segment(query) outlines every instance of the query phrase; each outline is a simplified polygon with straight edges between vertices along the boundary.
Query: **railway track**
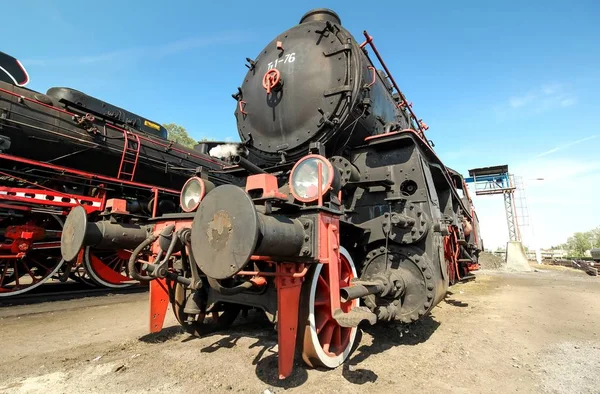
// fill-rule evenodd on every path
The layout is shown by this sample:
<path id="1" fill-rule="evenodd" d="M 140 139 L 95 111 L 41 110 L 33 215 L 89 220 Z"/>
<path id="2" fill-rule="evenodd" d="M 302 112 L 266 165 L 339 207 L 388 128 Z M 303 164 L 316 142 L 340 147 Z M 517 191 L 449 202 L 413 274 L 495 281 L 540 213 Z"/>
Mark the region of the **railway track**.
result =
<path id="1" fill-rule="evenodd" d="M 148 291 L 148 286 L 141 285 L 118 289 L 106 288 L 91 288 L 84 284 L 69 281 L 65 283 L 49 283 L 39 288 L 17 296 L 4 298 L 0 298 L 0 308 L 12 306 L 37 304 L 47 302 L 64 301 L 89 297 L 97 297 L 110 295 L 123 294 L 139 293 Z"/>

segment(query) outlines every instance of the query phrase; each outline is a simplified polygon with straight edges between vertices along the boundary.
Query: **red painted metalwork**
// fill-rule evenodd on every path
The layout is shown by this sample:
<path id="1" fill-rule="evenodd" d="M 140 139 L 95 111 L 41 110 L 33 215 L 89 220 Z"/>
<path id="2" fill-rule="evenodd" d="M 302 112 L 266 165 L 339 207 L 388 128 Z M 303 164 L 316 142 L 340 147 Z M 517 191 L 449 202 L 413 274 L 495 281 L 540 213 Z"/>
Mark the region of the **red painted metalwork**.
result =
<path id="1" fill-rule="evenodd" d="M 326 243 L 327 265 L 329 280 L 331 311 L 332 316 L 341 311 L 340 288 L 340 270 L 339 247 L 339 217 L 330 215 L 325 219 L 326 214 L 320 214 L 321 218 L 320 223 L 326 227 L 327 245 Z M 322 249 L 321 245 L 318 249 Z"/>
<path id="2" fill-rule="evenodd" d="M 268 70 L 263 77 L 262 85 L 265 90 L 266 90 L 267 94 L 270 94 L 272 89 L 274 88 L 280 83 L 281 79 L 281 75 L 279 70 L 275 68 L 271 68 L 273 69 Z"/>
<path id="3" fill-rule="evenodd" d="M 282 275 L 297 273 L 302 265 L 287 263 L 281 263 L 276 265 L 279 276 L 276 278 L 278 311 L 277 321 L 278 343 L 278 363 L 279 379 L 285 379 L 290 375 L 293 369 L 295 351 L 298 327 L 299 308 L 302 285 L 302 279 Z"/>
<path id="4" fill-rule="evenodd" d="M 403 109 L 408 106 L 411 107 L 413 106 L 413 104 L 412 102 L 408 103 L 407 102 L 403 100 L 404 101 L 402 101 L 398 104 L 398 108 Z"/>
<path id="5" fill-rule="evenodd" d="M 84 177 L 86 178 L 93 179 L 102 180 L 135 187 L 150 189 L 150 190 L 155 188 L 155 186 L 150 185 L 137 182 L 129 181 L 82 171 L 60 166 L 14 156 L 0 152 L 0 159 L 4 159 L 21 163 L 38 166 L 44 168 L 50 169 Z M 160 191 L 178 195 L 179 191 L 171 189 L 159 188 Z M 15 177 L 12 174 L 11 177 Z"/>
<path id="6" fill-rule="evenodd" d="M 160 332 L 163 326 L 169 303 L 169 297 L 166 279 L 155 279 L 150 282 L 149 300 L 150 306 L 150 332 L 153 333 Z"/>
<path id="7" fill-rule="evenodd" d="M 107 282 L 115 284 L 120 284 L 124 282 L 132 281 L 132 279 L 126 276 L 122 275 L 107 265 L 93 253 L 90 253 L 90 262 L 96 274 L 100 277 Z"/>
<path id="8" fill-rule="evenodd" d="M 368 34 L 366 30 L 362 33 L 364 34 L 366 40 L 359 46 L 362 48 L 368 44 L 369 44 L 373 52 L 376 56 L 379 62 L 384 69 L 386 74 L 396 91 L 399 95 L 402 102 L 407 103 L 408 101 L 404 95 L 399 88 L 398 84 L 397 84 L 388 68 L 383 59 L 379 53 L 373 41 L 373 37 Z M 419 129 L 422 135 L 424 136 L 424 131 L 422 127 L 419 123 L 418 119 L 410 106 L 407 106 L 407 110 L 408 110 L 410 114 L 412 119 L 416 122 Z M 429 145 L 428 141 L 425 142 Z"/>
<path id="9" fill-rule="evenodd" d="M 59 192 L 42 190 L 19 188 L 0 187 L 0 200 L 5 200 L 26 203 L 54 206 L 68 208 L 78 205 L 82 205 L 87 211 L 94 211 L 101 210 L 102 206 L 102 199 L 100 199 L 77 195 L 76 197 Z"/>
<path id="10" fill-rule="evenodd" d="M 23 211 L 27 211 L 27 212 L 31 211 L 31 207 L 24 206 L 20 206 L 7 204 L 0 203 L 0 208 L 9 209 L 19 210 Z"/>
<path id="11" fill-rule="evenodd" d="M 370 87 L 375 84 L 376 80 L 377 73 L 375 67 L 371 66 L 368 66 L 368 70 L 369 68 L 372 72 L 372 81 L 366 86 L 369 87 Z"/>
<path id="12" fill-rule="evenodd" d="M 337 356 L 347 349 L 350 344 L 352 333 L 356 328 L 340 326 L 332 315 L 329 300 L 330 289 L 329 285 L 328 272 L 321 269 L 319 276 L 312 280 L 317 280 L 314 299 L 314 329 L 319 341 L 315 341 L 309 331 L 305 333 L 304 340 L 303 357 L 306 362 L 311 365 L 310 359 L 312 354 L 316 349 L 311 348 L 318 346 L 329 356 Z M 349 287 L 355 276 L 351 265 L 344 255 L 340 253 L 340 287 Z M 356 299 L 341 303 L 341 308 L 344 313 L 349 312 L 353 307 L 358 306 L 358 300 Z"/>
<path id="13" fill-rule="evenodd" d="M 139 137 L 137 134 L 124 131 L 124 140 L 123 151 L 119 168 L 117 178 L 122 179 L 122 176 L 128 176 L 130 181 L 133 181 L 137 167 L 138 161 L 139 160 L 140 146 L 141 145 Z M 130 173 L 123 170 L 126 164 L 133 166 Z M 130 142 L 135 146 L 136 147 L 130 147 Z M 133 156 L 133 160 L 126 155 Z M 130 141 L 130 137 L 133 137 L 133 141 Z"/>
<path id="14" fill-rule="evenodd" d="M 46 232 L 44 228 L 27 222 L 26 224 L 14 226 L 8 226 L 4 233 L 5 240 L 12 240 L 12 243 L 4 243 L 0 244 L 0 250 L 5 250 L 16 255 L 27 252 L 32 246 L 34 242 L 44 239 Z M 5 258 L 7 256 L 0 256 L 0 257 Z"/>
<path id="15" fill-rule="evenodd" d="M 240 100 L 239 103 L 239 107 L 240 113 L 244 114 L 242 115 L 246 115 L 248 114 L 245 110 L 246 101 L 242 100 Z"/>
<path id="16" fill-rule="evenodd" d="M 317 166 L 317 189 L 318 199 L 317 199 L 319 207 L 323 205 L 323 195 L 322 191 L 323 189 L 322 170 L 322 166 L 323 166 L 321 161 L 318 161 Z M 332 182 L 332 178 L 330 175 L 331 180 Z"/>
<path id="17" fill-rule="evenodd" d="M 269 174 L 256 174 L 247 177 L 245 190 L 248 193 L 254 192 L 259 190 L 262 191 L 261 198 L 273 198 L 283 200 L 287 200 L 287 195 L 283 193 L 279 192 L 279 190 L 276 176 Z"/>
<path id="18" fill-rule="evenodd" d="M 156 216 L 158 205 L 158 197 L 159 191 L 157 188 L 153 188 L 152 190 L 154 195 L 152 213 L 152 217 L 155 218 Z"/>
<path id="19" fill-rule="evenodd" d="M 293 274 L 285 273 L 274 272 L 252 271 L 240 271 L 235 275 L 254 276 L 262 276 L 269 277 L 286 276 L 296 278 L 300 278 L 305 277 L 308 271 L 309 267 L 305 266 L 301 271 L 295 272 Z"/>
<path id="20" fill-rule="evenodd" d="M 127 201 L 123 199 L 119 199 L 113 198 L 115 199 L 109 199 L 106 203 L 106 209 L 110 210 L 111 213 L 120 214 L 127 214 L 129 213 L 126 208 L 127 208 Z"/>

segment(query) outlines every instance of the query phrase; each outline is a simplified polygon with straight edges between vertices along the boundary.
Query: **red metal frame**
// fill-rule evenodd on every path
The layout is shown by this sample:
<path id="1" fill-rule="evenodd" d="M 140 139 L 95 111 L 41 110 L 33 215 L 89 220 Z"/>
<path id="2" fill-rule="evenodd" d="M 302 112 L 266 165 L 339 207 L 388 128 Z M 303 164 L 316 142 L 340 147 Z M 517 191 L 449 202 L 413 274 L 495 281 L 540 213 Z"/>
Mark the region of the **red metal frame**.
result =
<path id="1" fill-rule="evenodd" d="M 84 177 L 90 179 L 95 179 L 120 184 L 152 190 L 156 188 L 156 186 L 146 184 L 137 182 L 129 181 L 107 176 L 91 173 L 70 168 L 23 158 L 4 153 L 0 153 L 0 159 L 3 159 L 17 162 L 25 164 L 38 166 L 44 168 L 50 169 Z M 159 191 L 178 195 L 180 191 L 163 188 L 157 188 Z"/>
<path id="2" fill-rule="evenodd" d="M 150 282 L 149 301 L 150 307 L 150 332 L 153 333 L 159 332 L 163 327 L 169 303 L 169 294 L 166 279 L 156 279 L 151 281 Z"/>
<path id="3" fill-rule="evenodd" d="M 283 193 L 279 192 L 278 186 L 277 179 L 274 175 L 270 174 L 255 174 L 247 177 L 245 190 L 248 194 L 253 191 L 262 190 L 262 198 L 274 198 L 283 200 L 287 200 L 287 195 Z"/>
<path id="4" fill-rule="evenodd" d="M 97 198 L 75 195 L 69 195 L 64 193 L 46 190 L 21 188 L 4 187 L 0 186 L 0 200 L 4 200 L 53 206 L 66 208 L 70 208 L 77 205 L 82 205 L 87 211 L 91 209 L 94 211 L 103 209 L 103 198 Z"/>
<path id="5" fill-rule="evenodd" d="M 275 272 L 251 271 L 239 271 L 236 276 L 248 276 L 252 282 L 258 286 L 265 285 L 267 277 L 274 278 L 277 291 L 278 368 L 279 379 L 285 379 L 292 373 L 294 361 L 298 331 L 303 325 L 299 326 L 300 299 L 304 278 L 309 270 L 309 266 L 302 263 L 292 263 L 284 261 L 275 261 L 269 256 L 253 255 L 250 260 L 275 264 Z M 342 311 L 340 296 L 340 271 L 339 216 L 319 211 L 317 221 L 317 262 L 327 265 L 330 291 L 331 311 L 332 316 Z M 165 279 L 157 279 L 150 282 L 150 333 L 156 333 L 162 329 L 169 302 L 168 288 Z M 286 197 L 278 191 L 276 179 L 272 174 L 258 174 L 247 178 L 246 191 L 263 190 L 263 197 Z M 156 224 L 153 230 L 154 235 L 160 234 L 166 226 L 175 225 L 173 231 L 192 226 L 192 219 L 160 222 Z M 322 163 L 318 162 L 318 185 L 322 185 Z M 152 256 L 157 255 L 160 251 L 160 246 L 157 241 L 152 246 Z M 323 202 L 321 195 L 315 208 L 319 208 Z"/>
<path id="6" fill-rule="evenodd" d="M 136 134 L 125 131 L 124 134 L 124 142 L 123 151 L 119 168 L 117 178 L 122 179 L 122 175 L 129 176 L 129 181 L 133 181 L 136 171 L 139 158 L 140 148 L 140 140 L 138 135 Z M 131 172 L 125 172 L 124 168 L 126 164 L 133 165 Z M 133 140 L 132 143 L 135 144 L 135 148 L 130 148 L 130 142 L 129 135 L 133 136 Z M 127 155 L 135 155 L 132 161 Z"/>

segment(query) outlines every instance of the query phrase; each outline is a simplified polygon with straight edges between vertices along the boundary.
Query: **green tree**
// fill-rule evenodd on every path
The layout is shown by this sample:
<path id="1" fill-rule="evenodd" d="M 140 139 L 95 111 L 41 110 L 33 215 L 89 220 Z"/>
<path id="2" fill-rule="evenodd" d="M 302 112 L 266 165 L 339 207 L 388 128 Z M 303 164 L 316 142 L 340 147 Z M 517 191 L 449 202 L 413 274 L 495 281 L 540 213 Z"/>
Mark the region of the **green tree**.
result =
<path id="1" fill-rule="evenodd" d="M 591 248 L 600 248 L 600 226 L 590 231 Z"/>
<path id="2" fill-rule="evenodd" d="M 191 137 L 190 137 L 188 133 L 185 128 L 179 125 L 172 123 L 168 124 L 162 124 L 167 129 L 168 133 L 168 139 L 175 142 L 188 147 L 193 148 L 198 142 Z"/>
<path id="3" fill-rule="evenodd" d="M 592 248 L 592 237 L 592 230 L 587 232 L 577 232 L 572 236 L 568 238 L 567 243 L 567 249 L 570 255 L 574 257 L 583 257 L 586 251 Z"/>

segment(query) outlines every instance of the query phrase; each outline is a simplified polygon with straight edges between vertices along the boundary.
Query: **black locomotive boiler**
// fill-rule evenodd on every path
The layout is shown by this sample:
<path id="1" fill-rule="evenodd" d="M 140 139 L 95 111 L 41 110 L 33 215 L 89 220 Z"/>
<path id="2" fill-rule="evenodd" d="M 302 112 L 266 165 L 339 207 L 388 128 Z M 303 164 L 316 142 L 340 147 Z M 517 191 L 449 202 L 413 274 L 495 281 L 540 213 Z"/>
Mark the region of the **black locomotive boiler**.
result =
<path id="1" fill-rule="evenodd" d="M 337 367 L 349 356 L 360 322 L 374 323 L 386 321 L 414 322 L 426 315 L 445 295 L 449 285 L 473 275 L 481 247 L 477 219 L 462 176 L 443 165 L 424 136 L 426 126 L 418 119 L 381 58 L 367 32 L 361 44 L 342 26 L 339 16 L 331 10 L 317 9 L 304 14 L 299 24 L 276 36 L 256 57 L 248 60 L 246 76 L 235 94 L 238 131 L 247 157 L 232 155 L 230 172 L 245 180 L 245 187 L 225 185 L 215 187 L 202 176 L 191 178 L 181 191 L 181 207 L 187 214 L 164 216 L 127 229 L 113 222 L 88 223 L 82 209 L 75 209 L 68 217 L 62 237 L 62 255 L 68 260 L 84 245 L 111 244 L 115 247 L 135 247 L 129 266 L 135 265 L 137 253 L 150 248 L 154 257 L 143 265 L 145 279 L 151 279 L 151 330 L 161 329 L 167 299 L 171 299 L 176 317 L 192 334 L 231 324 L 242 309 L 263 309 L 270 321 L 277 324 L 280 378 L 288 377 L 292 369 L 296 343 L 305 362 L 311 366 Z M 374 54 L 383 70 L 378 70 L 370 54 Z"/>

